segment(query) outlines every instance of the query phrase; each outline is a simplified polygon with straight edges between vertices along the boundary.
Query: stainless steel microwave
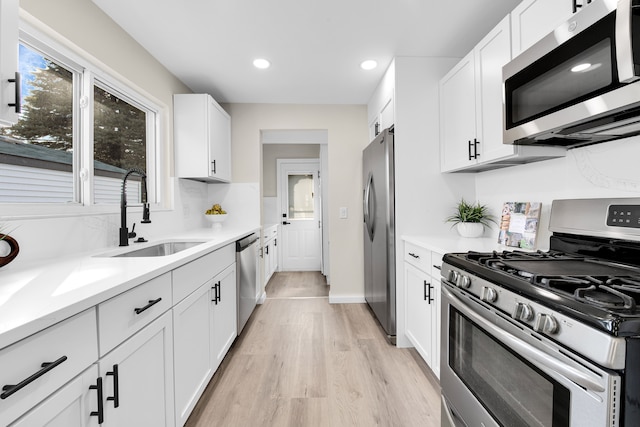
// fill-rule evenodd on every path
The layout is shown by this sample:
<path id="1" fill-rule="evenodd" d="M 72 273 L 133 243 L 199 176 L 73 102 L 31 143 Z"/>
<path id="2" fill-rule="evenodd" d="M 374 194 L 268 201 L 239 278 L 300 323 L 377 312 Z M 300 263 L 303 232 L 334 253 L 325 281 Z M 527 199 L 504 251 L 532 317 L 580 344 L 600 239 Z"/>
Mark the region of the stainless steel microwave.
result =
<path id="1" fill-rule="evenodd" d="M 504 99 L 504 143 L 508 144 L 565 146 L 571 148 L 640 134 L 640 0 L 597 0 L 574 15 L 554 31 L 503 67 Z"/>

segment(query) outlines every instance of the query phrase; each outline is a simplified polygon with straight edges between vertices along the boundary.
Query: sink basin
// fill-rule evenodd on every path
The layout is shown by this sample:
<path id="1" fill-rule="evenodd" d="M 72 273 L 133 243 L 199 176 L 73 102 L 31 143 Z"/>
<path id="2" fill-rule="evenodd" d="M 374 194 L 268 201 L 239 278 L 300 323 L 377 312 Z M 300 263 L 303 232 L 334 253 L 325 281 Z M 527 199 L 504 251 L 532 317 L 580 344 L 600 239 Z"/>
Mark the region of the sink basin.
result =
<path id="1" fill-rule="evenodd" d="M 130 251 L 114 255 L 111 257 L 154 257 L 171 255 L 182 251 L 203 243 L 202 241 L 172 241 L 157 244 L 139 249 L 135 249 Z"/>

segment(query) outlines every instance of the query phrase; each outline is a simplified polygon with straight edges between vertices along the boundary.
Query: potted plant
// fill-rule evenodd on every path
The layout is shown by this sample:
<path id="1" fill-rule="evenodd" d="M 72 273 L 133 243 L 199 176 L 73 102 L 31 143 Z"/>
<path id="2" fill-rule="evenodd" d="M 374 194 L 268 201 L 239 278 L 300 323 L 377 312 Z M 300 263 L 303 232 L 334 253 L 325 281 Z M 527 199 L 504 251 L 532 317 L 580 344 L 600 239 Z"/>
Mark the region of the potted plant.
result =
<path id="1" fill-rule="evenodd" d="M 461 199 L 456 208 L 455 213 L 447 218 L 446 221 L 453 223 L 452 227 L 455 226 L 459 234 L 463 237 L 480 237 L 484 231 L 484 227 L 490 227 L 490 222 L 496 223 L 492 216 L 489 213 L 486 205 L 482 205 L 478 202 L 474 204 L 467 203 L 464 199 Z"/>

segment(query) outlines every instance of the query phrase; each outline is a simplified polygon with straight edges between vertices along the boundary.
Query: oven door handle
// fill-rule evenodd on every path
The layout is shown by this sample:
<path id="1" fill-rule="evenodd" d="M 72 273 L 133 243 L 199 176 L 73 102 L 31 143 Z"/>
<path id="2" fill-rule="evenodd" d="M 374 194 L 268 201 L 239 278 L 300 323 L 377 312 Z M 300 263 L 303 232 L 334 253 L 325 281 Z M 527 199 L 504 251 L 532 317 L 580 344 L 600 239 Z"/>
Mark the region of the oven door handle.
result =
<path id="1" fill-rule="evenodd" d="M 597 392 L 604 392 L 605 389 L 597 380 L 573 367 L 567 365 L 550 355 L 530 345 L 490 322 L 467 306 L 457 297 L 444 287 L 440 290 L 455 304 L 457 309 L 459 310 L 487 331 L 517 352 L 529 359 L 536 361 L 541 365 L 562 375 L 582 387 Z"/>

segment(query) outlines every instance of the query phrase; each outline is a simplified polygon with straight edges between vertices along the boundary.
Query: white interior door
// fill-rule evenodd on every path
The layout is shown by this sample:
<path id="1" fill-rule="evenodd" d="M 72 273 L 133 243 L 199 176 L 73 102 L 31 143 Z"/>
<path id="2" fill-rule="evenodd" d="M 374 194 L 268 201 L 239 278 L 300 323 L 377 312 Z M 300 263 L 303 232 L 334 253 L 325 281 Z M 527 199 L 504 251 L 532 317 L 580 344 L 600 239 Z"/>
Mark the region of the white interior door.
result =
<path id="1" fill-rule="evenodd" d="M 319 185 L 319 169 L 320 165 L 318 159 L 278 159 L 278 196 L 282 219 L 281 258 L 281 271 L 321 271 L 321 213 Z"/>

